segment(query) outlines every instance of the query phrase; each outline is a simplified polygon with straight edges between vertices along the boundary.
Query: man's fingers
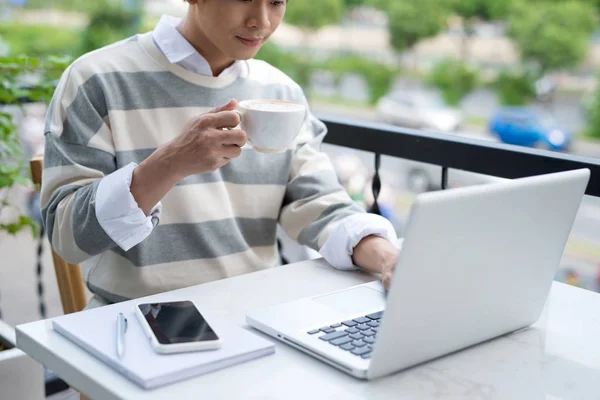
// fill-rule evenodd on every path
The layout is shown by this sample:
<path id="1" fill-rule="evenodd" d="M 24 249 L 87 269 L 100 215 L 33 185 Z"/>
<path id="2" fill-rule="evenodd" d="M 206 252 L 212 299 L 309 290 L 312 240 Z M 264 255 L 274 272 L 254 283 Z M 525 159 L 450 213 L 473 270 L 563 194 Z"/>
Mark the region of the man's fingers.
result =
<path id="1" fill-rule="evenodd" d="M 219 133 L 219 142 L 223 145 L 234 145 L 238 147 L 241 147 L 245 145 L 247 141 L 246 133 L 242 130 L 235 129 L 233 130 L 225 130 Z"/>
<path id="2" fill-rule="evenodd" d="M 384 268 L 382 272 L 381 273 L 381 277 L 384 288 L 387 292 L 389 289 L 393 276 L 394 269 L 393 267 L 391 268 Z"/>
<path id="3" fill-rule="evenodd" d="M 391 272 L 387 272 L 383 275 L 382 280 L 382 282 L 385 290 L 388 291 L 391 284 L 392 277 L 392 273 Z"/>
<path id="4" fill-rule="evenodd" d="M 234 111 L 228 110 L 230 111 L 221 111 L 212 115 L 211 123 L 215 128 L 220 129 L 230 129 L 235 127 L 239 125 L 241 121 L 240 122 L 240 117 L 238 113 Z"/>
<path id="5" fill-rule="evenodd" d="M 233 99 L 231 99 L 225 104 L 217 107 L 211 110 L 209 113 L 218 113 L 224 111 L 230 111 L 234 110 L 237 106 L 238 104 L 237 100 Z"/>
<path id="6" fill-rule="evenodd" d="M 239 157 L 241 153 L 241 147 L 236 145 L 223 145 L 223 149 L 222 154 L 225 159 L 230 160 Z"/>
<path id="7" fill-rule="evenodd" d="M 215 170 L 220 168 L 226 165 L 230 160 L 230 159 L 225 157 L 221 157 L 217 162 L 217 164 Z"/>

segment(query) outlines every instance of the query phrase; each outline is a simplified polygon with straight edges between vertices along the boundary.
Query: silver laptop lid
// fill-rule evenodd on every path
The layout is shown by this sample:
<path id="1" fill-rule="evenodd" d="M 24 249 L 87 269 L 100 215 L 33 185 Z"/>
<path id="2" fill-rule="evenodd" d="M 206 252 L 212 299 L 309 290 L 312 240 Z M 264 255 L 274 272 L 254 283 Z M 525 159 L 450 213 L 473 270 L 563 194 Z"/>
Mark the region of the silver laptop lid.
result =
<path id="1" fill-rule="evenodd" d="M 443 355 L 529 325 L 539 318 L 589 179 L 590 171 L 586 169 L 445 191 L 421 194 L 413 204 L 403 246 L 387 301 L 386 311 L 375 346 L 368 375 L 373 378 Z"/>

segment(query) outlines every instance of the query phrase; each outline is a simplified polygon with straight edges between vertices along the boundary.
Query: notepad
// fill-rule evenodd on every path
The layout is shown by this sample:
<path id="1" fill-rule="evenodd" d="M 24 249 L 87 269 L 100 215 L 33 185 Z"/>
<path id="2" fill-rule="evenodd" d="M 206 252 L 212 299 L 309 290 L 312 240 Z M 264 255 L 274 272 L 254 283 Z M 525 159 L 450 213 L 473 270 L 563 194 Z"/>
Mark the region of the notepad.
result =
<path id="1" fill-rule="evenodd" d="M 219 350 L 202 351 L 165 355 L 154 352 L 136 316 L 131 301 L 58 317 L 53 320 L 53 329 L 96 357 L 144 389 L 151 389 L 205 374 L 274 353 L 275 347 L 271 342 L 231 322 L 215 317 L 208 313 L 202 313 L 224 343 Z M 128 320 L 128 329 L 125 338 L 125 353 L 122 359 L 118 357 L 116 351 L 116 317 L 119 312 L 123 312 Z"/>

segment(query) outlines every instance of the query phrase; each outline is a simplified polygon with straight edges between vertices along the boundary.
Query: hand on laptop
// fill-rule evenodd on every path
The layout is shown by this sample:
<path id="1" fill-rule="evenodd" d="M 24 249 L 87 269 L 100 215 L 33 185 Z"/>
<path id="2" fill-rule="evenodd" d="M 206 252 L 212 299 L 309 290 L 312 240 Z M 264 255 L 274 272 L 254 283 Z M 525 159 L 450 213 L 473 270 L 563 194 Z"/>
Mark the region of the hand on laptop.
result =
<path id="1" fill-rule="evenodd" d="M 382 281 L 386 290 L 389 288 L 399 252 L 398 248 L 387 240 L 381 237 L 372 235 L 367 237 L 362 240 L 355 246 L 352 257 L 353 263 L 357 266 L 369 271 L 381 274 Z"/>

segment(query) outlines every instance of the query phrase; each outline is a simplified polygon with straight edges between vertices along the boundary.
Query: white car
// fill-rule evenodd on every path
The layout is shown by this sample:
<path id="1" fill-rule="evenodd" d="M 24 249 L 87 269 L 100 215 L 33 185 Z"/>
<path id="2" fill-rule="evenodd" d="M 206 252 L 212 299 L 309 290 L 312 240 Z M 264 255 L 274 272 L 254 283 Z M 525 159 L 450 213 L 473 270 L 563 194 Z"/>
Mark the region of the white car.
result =
<path id="1" fill-rule="evenodd" d="M 394 157 L 383 156 L 381 165 L 380 176 L 383 184 L 395 190 L 407 190 L 413 193 L 419 193 L 441 189 L 442 166 Z M 361 192 L 367 184 L 374 171 L 373 154 L 367 152 L 357 151 L 333 145 L 323 144 L 322 150 L 330 156 L 333 162 L 340 181 L 352 192 Z M 490 183 L 502 180 L 501 178 L 451 168 L 448 172 L 448 188 Z"/>
<path id="2" fill-rule="evenodd" d="M 460 128 L 463 123 L 463 117 L 462 112 L 458 109 L 450 107 L 444 102 L 437 92 L 430 90 L 400 90 L 391 93 L 380 99 L 377 104 L 377 112 L 379 120 L 385 123 L 416 129 L 420 129 L 429 130 L 446 133 L 454 132 Z"/>
<path id="3" fill-rule="evenodd" d="M 428 191 L 437 190 L 441 189 L 442 167 L 440 166 L 402 159 L 397 159 L 396 163 L 403 166 L 402 174 L 403 184 L 409 191 L 416 194 Z M 471 172 L 455 169 L 449 169 L 448 174 L 448 188 L 452 188 L 497 182 L 505 179 L 492 176 Z"/>

